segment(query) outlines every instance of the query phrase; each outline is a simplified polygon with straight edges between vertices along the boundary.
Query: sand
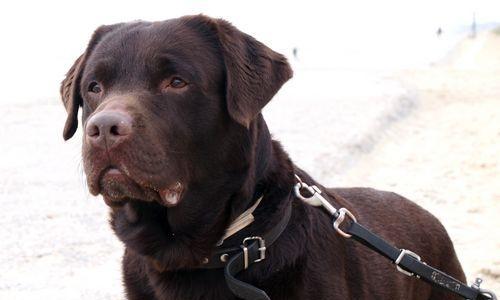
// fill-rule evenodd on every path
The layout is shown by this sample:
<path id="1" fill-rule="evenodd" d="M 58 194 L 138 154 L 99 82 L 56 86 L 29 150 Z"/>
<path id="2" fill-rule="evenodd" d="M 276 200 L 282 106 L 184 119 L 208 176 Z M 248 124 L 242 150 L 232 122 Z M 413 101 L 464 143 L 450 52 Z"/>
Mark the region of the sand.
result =
<path id="1" fill-rule="evenodd" d="M 360 185 L 395 191 L 418 203 L 436 215 L 448 229 L 469 281 L 478 276 L 485 280 L 484 287 L 500 291 L 500 36 L 486 32 L 475 39 L 467 39 L 460 44 L 445 62 L 426 69 L 402 72 L 398 76 L 405 86 L 418 90 L 418 108 L 409 116 L 388 130 L 371 153 L 358 161 L 357 165 L 346 173 L 340 181 L 339 185 Z"/>

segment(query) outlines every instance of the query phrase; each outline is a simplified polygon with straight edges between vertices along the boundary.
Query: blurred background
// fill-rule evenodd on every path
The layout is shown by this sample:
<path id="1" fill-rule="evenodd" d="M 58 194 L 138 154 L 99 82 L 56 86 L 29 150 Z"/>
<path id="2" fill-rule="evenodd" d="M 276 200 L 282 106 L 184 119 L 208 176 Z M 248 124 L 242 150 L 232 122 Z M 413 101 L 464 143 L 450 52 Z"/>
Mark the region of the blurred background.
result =
<path id="1" fill-rule="evenodd" d="M 100 25 L 140 19 L 152 21 L 199 13 L 224 18 L 288 58 L 296 73 L 263 112 L 274 137 L 282 142 L 296 163 L 327 186 L 368 186 L 397 192 L 413 200 L 439 217 L 449 231 L 470 283 L 479 275 L 485 280 L 484 287 L 500 290 L 500 2 L 492 0 L 392 1 L 195 1 L 20 1 L 3 3 L 0 13 L 0 82 L 2 89 L 0 106 L 0 299 L 123 299 L 120 269 L 120 260 L 123 248 L 107 224 L 107 209 L 102 200 L 88 195 L 80 159 L 81 131 L 69 142 L 62 142 L 62 128 L 66 116 L 58 94 L 60 82 L 75 59 L 83 52 L 94 29 Z"/>

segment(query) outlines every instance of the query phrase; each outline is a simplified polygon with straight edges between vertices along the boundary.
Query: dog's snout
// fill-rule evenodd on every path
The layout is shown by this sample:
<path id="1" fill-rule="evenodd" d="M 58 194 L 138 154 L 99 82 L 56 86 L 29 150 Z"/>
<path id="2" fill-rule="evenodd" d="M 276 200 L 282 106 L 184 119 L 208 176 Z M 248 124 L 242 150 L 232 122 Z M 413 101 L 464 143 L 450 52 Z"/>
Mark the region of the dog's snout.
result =
<path id="1" fill-rule="evenodd" d="M 124 141 L 132 132 L 132 120 L 130 116 L 123 112 L 111 111 L 101 111 L 90 118 L 87 123 L 85 132 L 87 140 L 94 146 L 102 148 L 106 147 L 110 149 Z"/>

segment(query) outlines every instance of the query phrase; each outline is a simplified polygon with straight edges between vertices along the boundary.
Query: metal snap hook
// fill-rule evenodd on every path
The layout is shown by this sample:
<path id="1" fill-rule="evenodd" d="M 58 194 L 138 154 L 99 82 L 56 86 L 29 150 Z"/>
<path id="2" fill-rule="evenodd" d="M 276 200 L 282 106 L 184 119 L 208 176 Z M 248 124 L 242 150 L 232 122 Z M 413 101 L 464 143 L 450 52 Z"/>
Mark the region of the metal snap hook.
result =
<path id="1" fill-rule="evenodd" d="M 328 200 L 321 195 L 321 191 L 318 187 L 314 185 L 310 186 L 302 181 L 297 175 L 295 175 L 298 181 L 298 183 L 294 187 L 294 192 L 297 197 L 306 203 L 313 206 L 321 206 L 325 208 L 333 216 L 337 211 Z M 304 197 L 301 193 L 300 189 L 305 189 L 313 195 L 309 197 Z"/>

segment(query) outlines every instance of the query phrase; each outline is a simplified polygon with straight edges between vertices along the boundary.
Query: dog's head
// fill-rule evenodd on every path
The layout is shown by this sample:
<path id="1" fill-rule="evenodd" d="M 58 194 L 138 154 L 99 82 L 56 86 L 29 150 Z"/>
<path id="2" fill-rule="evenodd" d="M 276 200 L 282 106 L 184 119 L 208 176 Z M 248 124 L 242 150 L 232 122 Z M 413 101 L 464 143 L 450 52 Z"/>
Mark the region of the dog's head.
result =
<path id="1" fill-rule="evenodd" d="M 199 15 L 158 22 L 131 22 L 99 27 L 95 32 L 86 50 L 72 66 L 61 86 L 62 99 L 68 113 L 63 135 L 65 139 L 71 138 L 76 131 L 78 110 L 82 107 L 83 131 L 83 162 L 90 192 L 95 195 L 102 194 L 107 203 L 111 205 L 131 199 L 159 203 L 195 217 L 203 210 L 222 208 L 226 203 L 194 203 L 195 199 L 209 198 L 222 189 L 233 192 L 241 188 L 252 164 L 254 147 L 253 140 L 261 110 L 293 73 L 285 58 L 251 37 L 241 32 L 226 21 Z"/>

